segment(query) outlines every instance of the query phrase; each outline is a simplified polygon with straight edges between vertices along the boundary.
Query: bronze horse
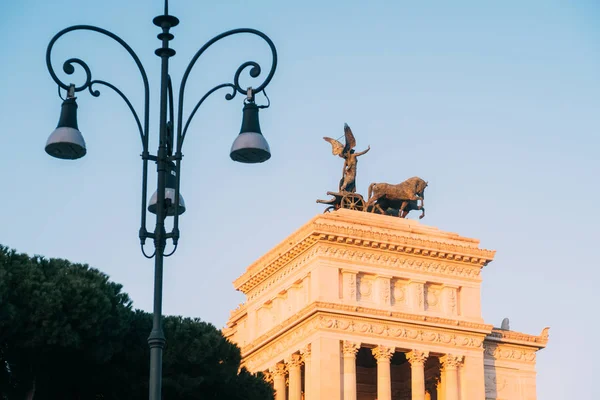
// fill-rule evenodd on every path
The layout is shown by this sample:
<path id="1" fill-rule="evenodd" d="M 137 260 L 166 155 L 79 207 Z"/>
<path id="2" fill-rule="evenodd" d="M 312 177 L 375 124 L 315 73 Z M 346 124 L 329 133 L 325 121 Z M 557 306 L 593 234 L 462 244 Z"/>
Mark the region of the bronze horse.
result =
<path id="1" fill-rule="evenodd" d="M 425 214 L 424 203 L 424 191 L 427 186 L 427 182 L 418 177 L 412 177 L 397 185 L 393 185 L 385 183 L 372 183 L 368 189 L 368 200 L 365 208 L 373 212 L 378 211 L 385 215 L 387 208 L 398 209 L 398 216 L 404 219 L 411 210 L 422 210 L 422 214 L 419 219 L 423 218 Z M 418 206 L 418 200 L 422 202 Z"/>

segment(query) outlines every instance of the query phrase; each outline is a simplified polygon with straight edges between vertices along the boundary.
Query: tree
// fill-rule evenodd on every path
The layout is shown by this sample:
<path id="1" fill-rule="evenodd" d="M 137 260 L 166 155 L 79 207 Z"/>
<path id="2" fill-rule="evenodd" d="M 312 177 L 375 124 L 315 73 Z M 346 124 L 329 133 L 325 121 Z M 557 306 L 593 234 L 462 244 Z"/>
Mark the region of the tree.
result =
<path id="1" fill-rule="evenodd" d="M 148 398 L 149 354 L 147 338 L 152 326 L 152 314 L 133 309 L 131 301 L 120 285 L 109 281 L 108 276 L 88 266 L 58 259 L 45 259 L 39 256 L 31 257 L 0 246 L 0 399 L 78 399 L 135 400 Z M 202 399 L 253 400 L 273 400 L 274 390 L 261 375 L 255 375 L 240 367 L 241 355 L 239 348 L 229 341 L 211 324 L 195 319 L 172 316 L 163 318 L 167 344 L 165 350 L 163 368 L 163 394 L 165 399 L 190 400 Z"/>
<path id="2" fill-rule="evenodd" d="M 11 398 L 33 398 L 36 393 L 44 397 L 84 397 L 94 392 L 99 384 L 94 373 L 97 367 L 107 363 L 115 353 L 121 350 L 122 339 L 128 328 L 128 322 L 132 304 L 127 294 L 121 292 L 122 286 L 109 281 L 108 276 L 83 264 L 76 264 L 60 259 L 47 259 L 37 256 L 31 258 L 0 245 L 0 337 L 1 359 L 3 366 L 1 388 Z"/>

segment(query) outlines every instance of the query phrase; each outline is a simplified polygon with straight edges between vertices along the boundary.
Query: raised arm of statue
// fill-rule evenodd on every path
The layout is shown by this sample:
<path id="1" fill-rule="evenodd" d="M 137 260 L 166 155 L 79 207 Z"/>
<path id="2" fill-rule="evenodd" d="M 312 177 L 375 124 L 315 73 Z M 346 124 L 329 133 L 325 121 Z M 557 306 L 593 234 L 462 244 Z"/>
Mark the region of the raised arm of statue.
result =
<path id="1" fill-rule="evenodd" d="M 368 148 L 362 152 L 355 153 L 356 158 L 357 157 L 365 154 L 370 150 L 370 146 L 368 146 Z"/>

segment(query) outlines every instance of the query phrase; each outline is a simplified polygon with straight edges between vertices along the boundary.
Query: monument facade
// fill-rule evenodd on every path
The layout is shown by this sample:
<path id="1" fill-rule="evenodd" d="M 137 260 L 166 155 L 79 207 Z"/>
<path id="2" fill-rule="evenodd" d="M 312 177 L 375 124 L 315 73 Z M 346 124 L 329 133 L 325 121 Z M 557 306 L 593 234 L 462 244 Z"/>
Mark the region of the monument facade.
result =
<path id="1" fill-rule="evenodd" d="M 234 283 L 234 287 L 245 294 L 247 301 L 232 312 L 223 334 L 241 347 L 244 366 L 252 372 L 264 371 L 274 385 L 277 400 L 390 400 L 394 399 L 443 400 L 536 400 L 536 352 L 547 345 L 548 327 L 538 336 L 512 331 L 503 323 L 502 329 L 486 323 L 481 316 L 481 269 L 493 260 L 495 252 L 480 248 L 478 240 L 443 231 L 412 220 L 342 208 L 316 216 L 250 266 Z"/>

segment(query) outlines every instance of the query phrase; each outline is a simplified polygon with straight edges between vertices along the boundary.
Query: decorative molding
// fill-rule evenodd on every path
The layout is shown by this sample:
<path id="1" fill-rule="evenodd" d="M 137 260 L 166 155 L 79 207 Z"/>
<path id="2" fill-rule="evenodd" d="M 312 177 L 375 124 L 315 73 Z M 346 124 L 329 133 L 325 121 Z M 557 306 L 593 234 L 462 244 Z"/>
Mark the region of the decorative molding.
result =
<path id="1" fill-rule="evenodd" d="M 444 370 L 455 369 L 462 365 L 462 364 L 464 360 L 464 356 L 463 355 L 459 355 L 451 354 L 449 353 L 439 358 L 441 367 L 443 371 Z"/>
<path id="2" fill-rule="evenodd" d="M 373 257 L 378 264 L 391 260 L 391 266 L 421 270 L 429 272 L 477 278 L 481 268 L 493 260 L 495 251 L 477 248 L 478 241 L 443 232 L 433 228 L 419 225 L 419 230 L 412 226 L 405 226 L 401 220 L 398 224 L 388 224 L 391 228 L 384 229 L 368 224 L 377 215 L 368 216 L 364 224 L 357 223 L 355 215 L 345 215 L 336 213 L 332 216 L 320 215 L 314 218 L 247 268 L 245 273 L 234 281 L 234 287 L 246 294 L 271 277 L 316 244 L 324 248 L 319 254 L 337 254 L 332 243 L 343 244 L 347 251 L 352 252 L 340 256 L 367 261 Z M 353 218 L 341 220 L 340 216 Z M 429 239 L 418 238 L 421 234 Z M 406 258 L 401 255 L 418 256 Z M 460 245 L 456 243 L 463 243 L 469 245 Z"/>
<path id="3" fill-rule="evenodd" d="M 288 329 L 311 315 L 320 311 L 337 311 L 345 313 L 360 314 L 359 318 L 392 318 L 406 321 L 406 322 L 423 326 L 435 326 L 442 329 L 450 329 L 453 331 L 474 331 L 485 334 L 489 333 L 492 329 L 492 325 L 476 323 L 432 316 L 428 316 L 392 311 L 341 304 L 322 302 L 314 302 L 278 325 L 274 327 L 248 344 L 242 347 L 242 354 L 247 354 L 262 343 L 273 338 L 280 332 Z M 440 337 L 439 342 L 446 341 L 446 338 Z M 402 321 L 393 321 L 393 323 L 404 322 Z"/>
<path id="4" fill-rule="evenodd" d="M 342 349 L 344 357 L 355 357 L 357 353 L 361 346 L 361 344 L 359 343 L 348 341 L 343 341 Z"/>
<path id="5" fill-rule="evenodd" d="M 526 348 L 498 343 L 492 343 L 485 341 L 484 344 L 484 358 L 494 360 L 503 360 L 533 363 L 536 361 L 536 353 L 537 349 L 533 350 L 530 348 Z"/>
<path id="6" fill-rule="evenodd" d="M 486 337 L 486 341 L 493 342 L 519 344 L 526 345 L 535 347 L 539 349 L 546 347 L 549 337 L 549 327 L 545 327 L 539 336 L 526 334 L 519 332 L 494 328 L 490 334 Z"/>
<path id="7" fill-rule="evenodd" d="M 417 350 L 416 349 L 406 353 L 406 357 L 409 362 L 412 366 L 424 366 L 426 361 L 429 356 L 429 351 L 425 351 Z"/>
<path id="8" fill-rule="evenodd" d="M 424 326 L 417 326 L 410 323 L 374 321 L 372 319 L 348 316 L 335 315 L 319 312 L 295 327 L 287 327 L 280 336 L 264 337 L 242 348 L 242 353 L 245 363 L 252 372 L 264 363 L 285 353 L 296 348 L 312 334 L 318 331 L 342 332 L 353 334 L 364 343 L 377 343 L 379 339 L 396 340 L 400 338 L 405 345 L 428 343 L 445 346 L 451 348 L 478 349 L 482 348 L 483 340 L 481 333 L 465 333 Z"/>
<path id="9" fill-rule="evenodd" d="M 391 359 L 395 351 L 395 348 L 381 345 L 379 345 L 371 350 L 373 355 L 377 361 L 378 363 L 383 362 L 389 362 Z"/>

